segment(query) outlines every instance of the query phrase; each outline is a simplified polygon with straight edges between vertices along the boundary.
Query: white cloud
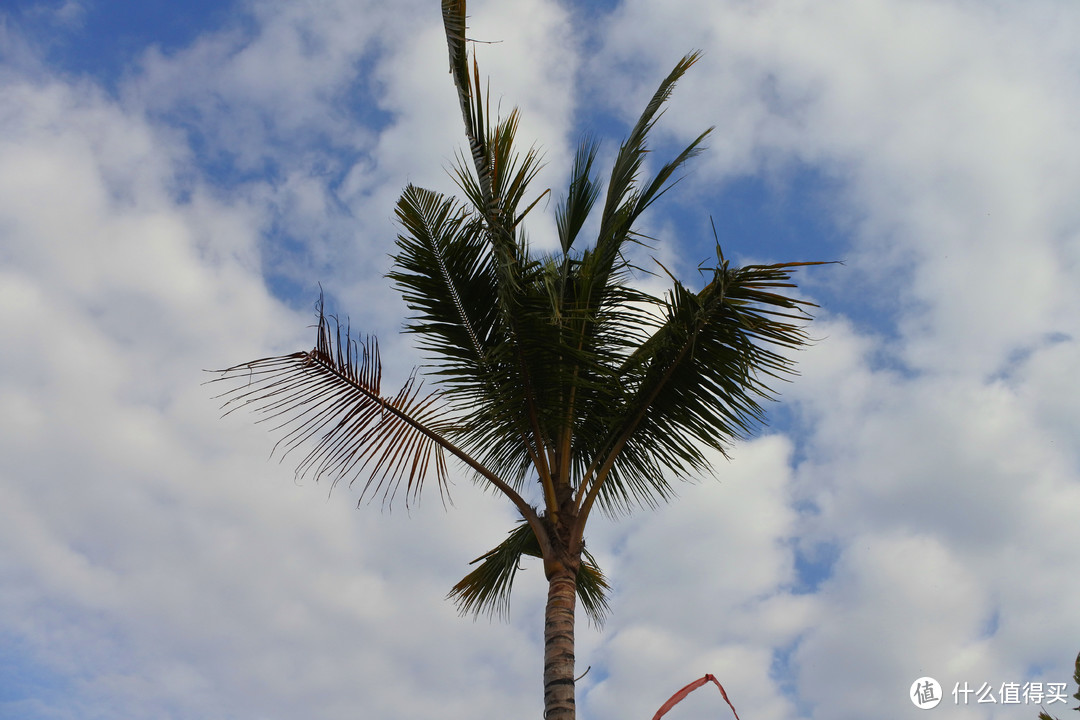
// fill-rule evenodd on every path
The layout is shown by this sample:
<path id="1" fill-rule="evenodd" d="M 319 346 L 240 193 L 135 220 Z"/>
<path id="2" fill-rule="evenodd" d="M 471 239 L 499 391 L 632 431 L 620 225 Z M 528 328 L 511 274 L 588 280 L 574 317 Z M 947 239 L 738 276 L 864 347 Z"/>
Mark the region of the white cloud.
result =
<path id="1" fill-rule="evenodd" d="M 745 172 L 772 172 L 788 163 L 810 163 L 838 182 L 838 221 L 851 233 L 846 265 L 828 276 L 852 285 L 851 302 L 892 310 L 897 324 L 870 336 L 841 321 L 817 323 L 820 344 L 802 357 L 804 373 L 784 394 L 800 408 L 808 436 L 801 443 L 793 497 L 815 508 L 794 531 L 804 552 L 823 542 L 839 547 L 835 574 L 815 595 L 818 612 L 804 628 L 792 661 L 798 694 L 810 716 L 835 718 L 919 712 L 902 697 L 921 669 L 955 681 L 1064 680 L 1074 649 L 1063 637 L 1076 637 L 1076 620 L 1062 599 L 1078 592 L 1067 554 L 1077 543 L 1076 527 L 1059 514 L 1076 505 L 1080 466 L 1074 443 L 1076 411 L 1069 365 L 1077 349 L 1077 217 L 1074 206 L 1080 150 L 1069 128 L 1080 107 L 1074 46 L 1065 42 L 1061 26 L 1075 27 L 1077 17 L 1058 2 L 1027 6 L 875 2 L 871 3 L 657 4 L 625 2 L 606 41 L 602 78 L 629 62 L 649 69 L 606 84 L 622 92 L 639 78 L 660 73 L 684 49 L 704 46 L 709 53 L 681 87 L 665 125 L 688 137 L 705 119 L 719 122 L 706 176 L 689 178 L 707 198 L 707 183 Z M 656 614 L 641 613 L 638 625 L 654 627 Z"/>
<path id="2" fill-rule="evenodd" d="M 852 337 L 849 327 L 829 327 L 829 349 L 811 350 L 800 385 L 793 393 L 810 413 L 809 461 L 800 466 L 799 495 L 817 505 L 820 515 L 806 519 L 805 542 L 839 542 L 844 549 L 835 576 L 822 587 L 822 614 L 804 638 L 798 654 L 801 686 L 809 699 L 820 687 L 822 711 L 850 717 L 869 712 L 880 701 L 866 693 L 826 698 L 830 688 L 856 685 L 847 676 L 857 666 L 865 685 L 881 687 L 908 675 L 929 674 L 949 682 L 1065 680 L 1060 665 L 1071 649 L 1062 637 L 1074 637 L 1079 628 L 1066 598 L 1078 592 L 1070 551 L 1078 540 L 1075 527 L 1064 515 L 1080 501 L 1076 452 L 1043 423 L 1031 387 L 955 374 L 906 376 L 867 369 L 869 346 Z M 1041 668 L 1041 676 L 1029 677 L 1030 668 Z M 901 631 L 903 643 L 890 635 Z"/>
<path id="3" fill-rule="evenodd" d="M 196 118 L 205 136 L 250 158 L 287 135 L 294 148 L 337 128 L 332 95 L 352 79 L 354 57 L 319 50 L 295 77 L 276 73 L 304 55 L 299 28 L 345 48 L 348 20 L 317 13 L 296 19 L 260 6 L 255 42 L 247 45 L 228 34 L 210 37 L 176 58 L 151 57 L 117 104 L 94 86 L 7 71 L 0 106 L 0 231 L 2 235 L 0 351 L 2 557 L 1 634 L 19 648 L 18 662 L 71 685 L 70 691 L 29 698 L 5 694 L 2 713 L 26 717 L 157 717 L 163 712 L 190 717 L 217 713 L 271 717 L 355 717 L 358 706 L 381 717 L 456 716 L 534 711 L 540 698 L 524 690 L 541 672 L 536 632 L 460 620 L 444 596 L 474 558 L 499 540 L 509 522 L 505 509 L 461 482 L 453 496 L 459 508 L 445 514 L 434 497 L 408 514 L 381 515 L 376 508 L 352 509 L 355 493 L 292 484 L 289 469 L 264 462 L 272 442 L 246 418 L 219 421 L 201 370 L 308 343 L 309 314 L 291 312 L 269 296 L 259 273 L 276 258 L 259 236 L 276 222 L 330 239 L 314 248 L 333 261 L 356 236 L 343 230 L 347 217 L 327 180 L 311 172 L 324 159 L 277 155 L 286 171 L 279 181 L 256 179 L 229 193 L 200 179 L 194 150 L 162 117 Z M 363 261 L 388 251 L 385 232 L 351 265 L 361 283 L 382 285 L 379 270 Z M 394 190 L 379 188 L 381 227 L 392 230 L 390 202 L 406 172 L 385 170 Z M 274 117 L 266 131 L 247 139 L 241 131 L 256 117 Z M 354 133 L 312 152 L 326 154 L 361 137 Z M 400 310 L 379 322 L 396 329 Z M 388 383 L 408 370 L 394 363 Z"/>
<path id="4" fill-rule="evenodd" d="M 289 310 L 267 292 L 261 273 L 269 268 L 304 285 L 322 280 L 357 326 L 381 331 L 390 373 L 402 374 L 416 356 L 396 331 L 403 309 L 381 277 L 393 233 L 392 204 L 405 181 L 452 189 L 443 173 L 461 136 L 437 12 L 425 5 L 255 3 L 249 18 L 169 55 L 150 50 L 113 100 L 91 84 L 60 80 L 7 28 L 0 105 L 0 507 L 0 637 L 13 638 L 21 658 L 71 686 L 64 691 L 0 706 L 19 717 L 356 717 L 460 717 L 539 712 L 541 576 L 534 566 L 521 578 L 511 626 L 459 620 L 442 597 L 472 559 L 501 539 L 510 515 L 462 482 L 448 514 L 433 497 L 411 515 L 354 509 L 348 491 L 292 484 L 289 467 L 263 461 L 272 442 L 245 418 L 218 420 L 200 369 L 305 346 L 309 313 Z M 708 53 L 682 84 L 660 129 L 684 137 L 716 122 L 711 150 L 681 188 L 707 198 L 714 184 L 741 173 L 782 173 L 802 163 L 836 181 L 835 220 L 850 233 L 847 265 L 829 271 L 855 304 L 891 309 L 896 327 L 855 326 L 830 307 L 813 332 L 823 340 L 801 357 L 804 374 L 783 391 L 800 417 L 795 439 L 774 435 L 737 447 L 735 461 L 718 463 L 721 482 L 686 487 L 680 501 L 613 526 L 598 524 L 589 542 L 616 583 L 613 616 L 604 634 L 578 630 L 583 717 L 648 717 L 675 689 L 707 672 L 717 675 L 744 716 L 845 718 L 918 713 L 903 697 L 915 676 L 935 673 L 942 682 L 1064 681 L 1076 647 L 1075 509 L 1080 501 L 1077 293 L 1080 149 L 1071 130 L 1080 107 L 1071 3 L 695 2 L 639 3 L 624 3 L 601 30 L 602 49 L 577 48 L 568 9 L 546 2 L 470 5 L 473 38 L 504 42 L 478 47 L 497 102 L 523 108 L 522 138 L 539 138 L 552 162 L 537 187 L 562 187 L 575 112 L 601 101 L 631 117 L 679 55 L 696 46 Z M 800 584 L 799 561 L 824 547 L 836 552 L 833 573 L 811 589 Z M 702 688 L 669 716 L 725 712 L 715 690 Z M 230 166 L 229 177 L 202 176 L 208 159 Z M 957 717 L 1000 717 L 971 707 Z"/>
<path id="5" fill-rule="evenodd" d="M 794 710 L 770 675 L 774 649 L 790 645 L 816 616 L 814 599 L 792 593 L 796 580 L 792 545 L 788 542 L 795 530 L 797 516 L 790 506 L 790 444 L 780 436 L 771 436 L 740 446 L 737 462 L 716 461 L 719 480 L 684 487 L 678 500 L 651 513 L 608 527 L 596 527 L 599 541 L 615 550 L 609 567 L 615 583 L 612 621 L 594 655 L 578 655 L 583 666 L 593 656 L 602 662 L 607 678 L 592 685 L 587 679 L 583 702 L 589 717 L 632 717 L 653 713 L 677 688 L 710 672 L 726 686 L 739 712 L 751 711 L 761 717 L 790 717 Z M 715 690 L 702 689 L 686 709 L 678 708 L 683 717 L 691 717 L 691 708 L 722 714 L 722 700 Z"/>
<path id="6" fill-rule="evenodd" d="M 265 204 L 270 236 L 286 243 L 264 257 L 272 274 L 285 276 L 311 291 L 311 276 L 316 276 L 346 305 L 364 313 L 357 320 L 367 327 L 397 329 L 384 319 L 402 314 L 403 307 L 379 276 L 388 269 L 387 252 L 394 234 L 393 209 L 402 185 L 409 182 L 448 192 L 457 190 L 447 173 L 464 144 L 456 97 L 449 75 L 439 9 L 422 2 L 397 3 L 392 10 L 379 3 L 330 2 L 314 7 L 267 1 L 252 4 L 251 28 L 240 24 L 201 37 L 192 46 L 167 56 L 152 48 L 123 90 L 125 105 L 186 129 L 205 158 L 237 170 L 242 189 L 253 202 Z M 515 104 L 522 108 L 521 138 L 526 148 L 534 137 L 550 162 L 535 183 L 537 195 L 550 186 L 558 197 L 570 165 L 565 145 L 573 106 L 574 49 L 563 33 L 567 15 L 556 3 L 536 0 L 509 12 L 497 3 L 470 5 L 469 37 L 475 37 L 483 71 L 490 76 L 492 111 L 505 116 Z M 538 240 L 550 244 L 554 225 L 549 215 L 532 224 Z M 531 18 L 528 24 L 518 23 L 519 12 Z"/>

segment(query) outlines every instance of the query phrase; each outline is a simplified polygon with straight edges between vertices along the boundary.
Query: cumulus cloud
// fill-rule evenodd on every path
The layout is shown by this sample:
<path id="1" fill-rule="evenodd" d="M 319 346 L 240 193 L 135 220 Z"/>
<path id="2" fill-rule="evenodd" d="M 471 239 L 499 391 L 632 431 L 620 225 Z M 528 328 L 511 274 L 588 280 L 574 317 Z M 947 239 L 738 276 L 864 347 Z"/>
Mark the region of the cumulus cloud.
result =
<path id="1" fill-rule="evenodd" d="M 535 632 L 461 620 L 443 597 L 474 557 L 498 541 L 511 520 L 502 506 L 459 485 L 452 514 L 434 501 L 407 514 L 353 509 L 355 494 L 294 483 L 287 468 L 264 462 L 271 442 L 246 420 L 219 421 L 203 370 L 310 343 L 308 307 L 295 312 L 270 294 L 264 277 L 283 257 L 279 233 L 311 240 L 314 268 L 340 264 L 328 281 L 379 285 L 389 242 L 391 202 L 410 169 L 403 160 L 374 151 L 377 127 L 341 134 L 349 108 L 339 96 L 356 79 L 358 56 L 378 49 L 355 38 L 357 15 L 295 14 L 283 6 L 254 5 L 253 29 L 227 28 L 170 57 L 152 50 L 116 98 L 89 81 L 65 82 L 32 58 L 31 48 L 5 68 L 0 106 L 0 228 L 3 234 L 1 298 L 2 552 L 4 664 L 28 679 L 4 692 L 0 714 L 22 717 L 148 717 L 254 713 L 266 717 L 354 717 L 359 706 L 381 717 L 519 713 L 536 709 L 540 698 L 525 690 L 541 668 Z M 338 192 L 353 163 L 386 163 L 377 221 L 378 240 L 356 252 L 357 237 L 343 226 L 368 206 Z M 351 146 L 374 155 L 337 165 L 336 151 Z M 281 174 L 243 176 L 259 163 L 278 164 Z M 414 355 L 405 353 L 406 367 L 389 367 L 388 383 L 401 379 Z M 215 171 L 226 155 L 240 178 Z M 401 307 L 378 322 L 396 330 Z M 372 16 L 371 33 L 394 18 Z M 439 62 L 430 74 L 447 83 Z M 406 108 L 422 117 L 429 106 Z"/>
<path id="2" fill-rule="evenodd" d="M 306 346 L 316 281 L 359 326 L 380 332 L 393 383 L 417 358 L 396 332 L 404 308 L 382 278 L 393 235 L 392 204 L 405 181 L 453 190 L 445 174 L 461 136 L 438 16 L 426 3 L 326 3 L 315 6 L 264 1 L 177 51 L 149 48 L 111 95 L 92 82 L 56 74 L 12 26 L 0 31 L 0 381 L 0 648 L 0 671 L 21 679 L 0 698 L 0 715 L 16 717 L 356 717 L 416 718 L 539 713 L 541 575 L 530 565 L 519 584 L 510 626 L 460 620 L 442 597 L 472 559 L 499 541 L 512 516 L 502 505 L 459 481 L 450 513 L 432 498 L 408 513 L 353 508 L 355 494 L 294 482 L 288 466 L 264 462 L 272 441 L 245 418 L 218 419 L 201 369 Z M 803 167 L 828 180 L 828 211 L 846 260 L 810 291 L 831 301 L 813 330 L 820 342 L 800 357 L 803 376 L 783 388 L 791 422 L 715 463 L 720 481 L 686 486 L 675 504 L 614 524 L 598 523 L 588 541 L 615 582 L 614 613 L 606 631 L 579 630 L 582 717 L 648 717 L 677 688 L 708 671 L 720 677 L 744 717 L 792 718 L 916 717 L 907 686 L 922 674 L 953 682 L 1064 681 L 1080 630 L 1075 614 L 1080 405 L 1070 392 L 1080 359 L 1078 300 L 1080 149 L 1071 128 L 1080 110 L 1074 9 L 1069 3 L 727 2 L 620 3 L 594 32 L 575 26 L 578 10 L 538 0 L 522 4 L 471 3 L 472 36 L 500 107 L 522 106 L 522 138 L 539 140 L 551 160 L 537 187 L 560 190 L 577 127 L 633 118 L 660 77 L 691 47 L 707 50 L 658 128 L 661 147 L 717 123 L 710 150 L 678 189 L 705 207 L 732 178 L 759 176 L 779 184 Z M 703 688 L 669 717 L 723 711 Z M 1007 717 L 1013 708 L 954 707 L 956 717 Z M 653 226 L 677 237 L 681 218 L 658 214 Z M 657 251 L 693 267 L 683 244 Z M 533 227 L 543 245 L 551 227 Z"/>
<path id="3" fill-rule="evenodd" d="M 794 548 L 806 557 L 835 555 L 830 574 L 814 595 L 816 612 L 803 628 L 789 662 L 802 712 L 813 717 L 861 717 L 883 711 L 897 717 L 920 712 L 903 699 L 909 682 L 923 673 L 954 681 L 1063 680 L 1078 627 L 1065 599 L 1078 591 L 1067 554 L 1079 538 L 1062 513 L 1076 504 L 1080 467 L 1072 436 L 1076 418 L 1067 360 L 1076 354 L 1077 217 L 1068 198 L 1080 183 L 1073 170 L 1080 152 L 1068 127 L 1078 108 L 1077 84 L 1062 75 L 1076 69 L 1076 50 L 1065 42 L 1059 25 L 1077 22 L 1060 4 L 1042 3 L 1030 14 L 999 5 L 866 3 L 652 4 L 622 4 L 605 48 L 614 63 L 645 62 L 657 69 L 682 47 L 704 46 L 710 51 L 679 114 L 720 118 L 707 177 L 689 179 L 708 201 L 708 182 L 808 163 L 836 182 L 834 209 L 847 238 L 846 266 L 829 277 L 850 284 L 847 302 L 883 310 L 893 322 L 872 328 L 836 318 L 815 326 L 821 343 L 802 357 L 804 374 L 785 394 L 802 416 L 792 500 L 802 510 Z M 957 708 L 962 716 L 987 717 L 984 707 Z M 670 43 L 645 42 L 645 29 L 668 39 Z"/>

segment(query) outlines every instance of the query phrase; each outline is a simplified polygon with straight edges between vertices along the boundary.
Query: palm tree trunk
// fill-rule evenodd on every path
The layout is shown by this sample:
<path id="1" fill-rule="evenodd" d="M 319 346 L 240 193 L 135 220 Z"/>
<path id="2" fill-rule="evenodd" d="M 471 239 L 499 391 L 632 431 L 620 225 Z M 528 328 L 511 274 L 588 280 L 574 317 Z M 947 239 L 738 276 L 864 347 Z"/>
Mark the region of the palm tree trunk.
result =
<path id="1" fill-rule="evenodd" d="M 545 615 L 544 697 L 545 705 L 544 719 L 549 720 L 575 720 L 575 684 L 574 621 L 576 598 L 576 573 L 561 565 L 549 578 L 549 589 Z"/>

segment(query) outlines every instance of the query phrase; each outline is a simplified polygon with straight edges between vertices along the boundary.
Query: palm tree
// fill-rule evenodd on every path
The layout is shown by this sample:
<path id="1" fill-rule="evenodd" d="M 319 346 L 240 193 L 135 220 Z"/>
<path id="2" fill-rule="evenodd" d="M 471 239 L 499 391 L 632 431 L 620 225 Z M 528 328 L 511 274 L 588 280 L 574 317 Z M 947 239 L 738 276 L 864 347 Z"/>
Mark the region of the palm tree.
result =
<path id="1" fill-rule="evenodd" d="M 697 53 L 684 56 L 660 85 L 617 154 L 600 210 L 598 237 L 590 247 L 580 248 L 579 235 L 602 193 L 594 168 L 598 145 L 586 138 L 577 150 L 567 193 L 555 212 L 561 251 L 534 256 L 523 232 L 523 219 L 540 199 L 527 193 L 541 162 L 535 150 L 515 152 L 518 111 L 494 122 L 482 98 L 478 66 L 467 58 L 464 0 L 442 0 L 451 67 L 470 149 L 454 170 L 463 200 L 408 185 L 395 210 L 402 229 L 390 277 L 414 313 L 407 326 L 433 361 L 427 373 L 437 389 L 423 394 L 416 372 L 396 395 L 383 395 L 377 341 L 355 339 L 325 312 L 320 299 L 316 346 L 310 351 L 252 361 L 223 370 L 220 379 L 238 381 L 222 395 L 228 413 L 243 406 L 278 420 L 284 454 L 312 439 L 313 444 L 296 471 L 319 478 L 364 478 L 363 494 L 414 499 L 430 476 L 444 490 L 448 454 L 469 468 L 479 484 L 502 494 L 517 509 L 521 522 L 449 593 L 463 612 L 505 612 L 521 556 L 541 557 L 548 585 L 544 632 L 544 706 L 547 720 L 569 720 L 575 716 L 574 636 L 576 599 L 597 624 L 607 611 L 605 578 L 584 545 L 587 522 L 597 509 L 614 516 L 670 498 L 671 482 L 710 473 L 709 450 L 725 453 L 735 439 L 748 436 L 765 418 L 761 402 L 774 396 L 768 382 L 790 375 L 794 366 L 784 352 L 806 344 L 804 301 L 791 296 L 791 274 L 800 263 L 732 267 L 720 251 L 702 289 L 694 291 L 670 275 L 670 289 L 660 297 L 636 287 L 627 249 L 646 240 L 635 228 L 644 211 L 670 187 L 677 171 L 701 150 L 708 130 L 645 180 L 646 138 L 678 79 L 697 61 Z"/>

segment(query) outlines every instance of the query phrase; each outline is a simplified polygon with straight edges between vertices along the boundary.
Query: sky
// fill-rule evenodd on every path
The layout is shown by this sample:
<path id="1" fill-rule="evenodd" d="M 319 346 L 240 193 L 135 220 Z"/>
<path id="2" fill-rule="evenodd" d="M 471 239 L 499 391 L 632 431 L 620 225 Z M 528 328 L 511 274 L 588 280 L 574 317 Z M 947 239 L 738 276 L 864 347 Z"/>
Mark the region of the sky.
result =
<path id="1" fill-rule="evenodd" d="M 1071 0 L 703 0 L 473 1 L 469 27 L 496 106 L 522 109 L 521 138 L 534 139 L 548 161 L 535 186 L 561 194 L 580 134 L 600 137 L 606 163 L 660 79 L 690 49 L 705 53 L 678 87 L 654 137 L 658 157 L 715 125 L 708 150 L 645 220 L 654 256 L 691 284 L 714 255 L 711 223 L 733 262 L 843 261 L 799 273 L 800 294 L 819 305 L 798 376 L 770 408 L 771 424 L 659 510 L 594 522 L 587 543 L 613 581 L 612 615 L 602 630 L 578 624 L 579 717 L 590 720 L 648 719 L 683 684 L 713 673 L 745 720 L 985 719 L 1037 717 L 1037 684 L 1068 683 L 1080 641 L 1080 403 L 1076 378 L 1080 358 L 1080 6 Z M 271 719 L 540 717 L 541 706 L 543 571 L 533 563 L 518 578 L 509 622 L 460 618 L 445 593 L 513 525 L 513 512 L 457 471 L 449 510 L 432 494 L 412 507 L 357 504 L 358 490 L 296 479 L 290 466 L 269 457 L 274 437 L 238 413 L 222 419 L 205 370 L 310 347 L 320 284 L 331 307 L 380 340 L 389 388 L 424 361 L 400 330 L 407 309 L 385 279 L 396 233 L 392 206 L 407 182 L 452 192 L 447 170 L 464 144 L 437 2 L 348 0 L 118 3 L 101 0 L 7 0 L 0 9 L 0 718 L 7 720 Z M 673 709 L 668 720 L 724 717 L 729 710 L 708 686 Z M 541 203 L 528 229 L 537 249 L 554 247 L 553 203 Z M 912 683 L 932 676 L 944 697 L 932 711 L 911 702 Z M 1072 706 L 1043 697 L 1045 710 L 1064 718 Z"/>

